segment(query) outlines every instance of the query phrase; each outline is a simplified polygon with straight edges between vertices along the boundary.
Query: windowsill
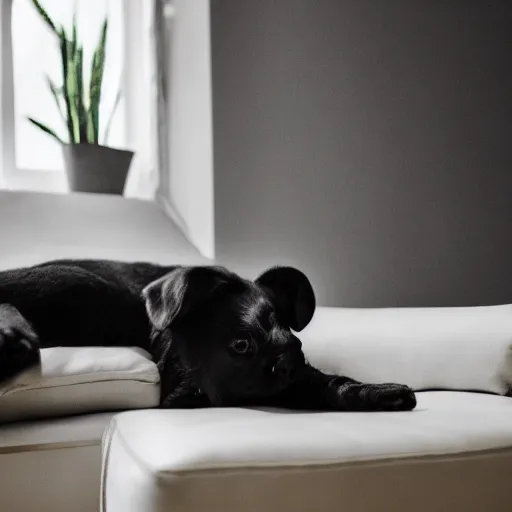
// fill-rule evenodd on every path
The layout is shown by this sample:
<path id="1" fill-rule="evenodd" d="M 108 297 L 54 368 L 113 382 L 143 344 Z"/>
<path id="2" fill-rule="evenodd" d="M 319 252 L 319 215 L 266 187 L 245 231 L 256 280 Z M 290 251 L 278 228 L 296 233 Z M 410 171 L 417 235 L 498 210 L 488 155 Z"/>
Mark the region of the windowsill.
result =
<path id="1" fill-rule="evenodd" d="M 4 189 L 11 190 L 45 192 L 58 193 L 66 193 L 69 191 L 65 173 L 57 171 L 27 170 L 18 170 L 4 177 Z"/>

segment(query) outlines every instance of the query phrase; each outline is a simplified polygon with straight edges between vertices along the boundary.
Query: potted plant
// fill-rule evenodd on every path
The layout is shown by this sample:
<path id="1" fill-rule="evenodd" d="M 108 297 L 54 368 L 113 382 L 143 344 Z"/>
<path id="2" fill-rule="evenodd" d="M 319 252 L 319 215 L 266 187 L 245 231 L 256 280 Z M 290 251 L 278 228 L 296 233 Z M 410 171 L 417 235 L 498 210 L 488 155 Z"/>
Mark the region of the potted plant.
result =
<path id="1" fill-rule="evenodd" d="M 69 38 L 64 26 L 57 26 L 38 0 L 31 0 L 41 17 L 58 39 L 60 49 L 62 68 L 62 84 L 56 85 L 51 78 L 47 77 L 49 87 L 66 127 L 68 137 L 67 141 L 62 140 L 53 129 L 33 118 L 27 118 L 31 123 L 57 140 L 62 145 L 64 160 L 69 184 L 71 191 L 118 194 L 122 194 L 133 155 L 132 151 L 115 149 L 99 143 L 100 125 L 100 108 L 108 26 L 107 18 L 103 23 L 99 42 L 93 54 L 89 87 L 84 86 L 83 71 L 83 45 L 79 42 L 76 17 L 73 20 L 72 34 Z M 120 99 L 118 91 L 112 111 L 105 125 L 104 140 L 106 144 L 113 116 Z"/>

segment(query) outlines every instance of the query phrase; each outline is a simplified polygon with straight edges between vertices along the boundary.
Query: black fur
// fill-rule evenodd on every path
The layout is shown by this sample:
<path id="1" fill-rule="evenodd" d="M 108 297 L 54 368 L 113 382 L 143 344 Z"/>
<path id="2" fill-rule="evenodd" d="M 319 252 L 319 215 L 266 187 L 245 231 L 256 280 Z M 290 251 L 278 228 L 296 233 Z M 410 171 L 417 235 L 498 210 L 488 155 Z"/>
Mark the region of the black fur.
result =
<path id="1" fill-rule="evenodd" d="M 243 279 L 221 267 L 203 267 L 161 266 L 145 263 L 127 263 L 99 260 L 60 260 L 22 269 L 0 272 L 0 381 L 7 379 L 38 361 L 40 348 L 55 346 L 139 346 L 149 351 L 158 365 L 162 383 L 161 406 L 166 407 L 188 407 L 262 405 L 318 410 L 353 410 L 357 411 L 410 410 L 416 406 L 415 394 L 406 386 L 395 384 L 372 385 L 359 383 L 349 378 L 327 375 L 312 367 L 305 361 L 300 341 L 294 333 L 300 331 L 310 322 L 315 310 L 315 297 L 310 282 L 304 274 L 290 267 L 276 267 L 266 272 L 254 282 Z"/>

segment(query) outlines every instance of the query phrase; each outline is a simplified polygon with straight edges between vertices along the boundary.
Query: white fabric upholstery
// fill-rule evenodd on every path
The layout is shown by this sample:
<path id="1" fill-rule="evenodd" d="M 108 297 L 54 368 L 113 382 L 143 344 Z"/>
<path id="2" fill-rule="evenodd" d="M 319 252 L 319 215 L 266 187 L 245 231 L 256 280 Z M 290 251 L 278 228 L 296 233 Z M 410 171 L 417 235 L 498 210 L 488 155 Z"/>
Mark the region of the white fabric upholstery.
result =
<path id="1" fill-rule="evenodd" d="M 101 453 L 100 446 L 102 435 L 113 415 L 112 413 L 102 413 L 61 419 L 41 420 L 35 422 L 19 423 L 0 426 L 0 510 L 7 512 L 97 512 L 99 507 L 101 463 Z"/>
<path id="2" fill-rule="evenodd" d="M 246 512 L 295 510 L 370 512 L 374 511 L 415 512 L 438 510 L 463 511 L 509 510 L 512 503 L 509 490 L 509 469 L 512 462 L 512 399 L 500 396 L 455 392 L 425 392 L 419 394 L 418 407 L 414 412 L 394 413 L 307 413 L 254 409 L 161 410 L 123 413 L 114 417 L 103 442 L 102 512 L 158 512 L 162 511 L 185 512 L 240 510 Z"/>
<path id="3" fill-rule="evenodd" d="M 458 308 L 399 308 L 377 309 L 318 308 L 311 323 L 299 336 L 303 343 L 304 350 L 311 363 L 326 371 L 351 377 L 361 381 L 374 383 L 395 382 L 407 384 L 416 390 L 431 389 L 474 390 L 505 394 L 512 383 L 512 304 L 498 306 Z"/>
<path id="4" fill-rule="evenodd" d="M 153 407 L 159 404 L 159 372 L 146 351 L 136 348 L 84 347 L 58 347 L 41 350 L 41 366 L 26 371 L 0 387 L 0 422 L 95 412 Z"/>

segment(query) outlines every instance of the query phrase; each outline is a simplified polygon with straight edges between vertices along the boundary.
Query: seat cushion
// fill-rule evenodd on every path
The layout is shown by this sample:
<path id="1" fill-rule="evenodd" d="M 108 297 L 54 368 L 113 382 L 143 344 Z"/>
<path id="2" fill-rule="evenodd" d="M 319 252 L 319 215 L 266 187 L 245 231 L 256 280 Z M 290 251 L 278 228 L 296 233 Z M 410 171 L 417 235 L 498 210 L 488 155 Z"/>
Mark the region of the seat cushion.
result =
<path id="1" fill-rule="evenodd" d="M 113 415 L 111 412 L 98 414 L 18 423 L 0 426 L 0 510 L 7 512 L 97 512 L 100 489 L 101 459 L 100 445 L 103 433 Z"/>
<path id="2" fill-rule="evenodd" d="M 113 418 L 103 441 L 102 499 L 104 512 L 159 511 L 188 512 L 237 510 L 245 512 L 294 510 L 299 511 L 320 510 L 324 512 L 346 510 L 353 512 L 389 511 L 400 512 L 441 510 L 462 511 L 508 510 L 511 502 L 509 487 L 509 468 L 512 463 L 512 399 L 500 396 L 458 392 L 419 392 L 417 409 L 411 412 L 395 413 L 310 413 L 265 409 L 220 409 L 136 411 L 119 414 Z"/>
<path id="3" fill-rule="evenodd" d="M 6 422 L 96 412 L 154 407 L 159 404 L 159 373 L 149 354 L 142 349 L 125 347 L 55 347 L 41 350 L 41 365 L 26 371 L 0 386 L 0 422 Z"/>
<path id="4" fill-rule="evenodd" d="M 328 372 L 348 376 L 360 381 L 377 383 L 392 382 L 407 384 L 416 390 L 466 390 L 505 394 L 509 392 L 512 381 L 512 304 L 499 306 L 442 308 L 394 308 L 372 309 L 342 308 L 318 308 L 311 323 L 300 335 L 306 355 L 312 364 Z"/>

